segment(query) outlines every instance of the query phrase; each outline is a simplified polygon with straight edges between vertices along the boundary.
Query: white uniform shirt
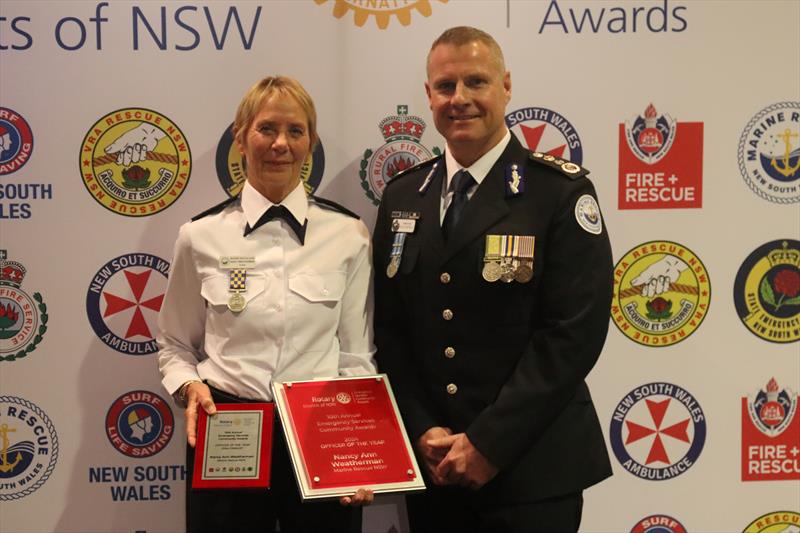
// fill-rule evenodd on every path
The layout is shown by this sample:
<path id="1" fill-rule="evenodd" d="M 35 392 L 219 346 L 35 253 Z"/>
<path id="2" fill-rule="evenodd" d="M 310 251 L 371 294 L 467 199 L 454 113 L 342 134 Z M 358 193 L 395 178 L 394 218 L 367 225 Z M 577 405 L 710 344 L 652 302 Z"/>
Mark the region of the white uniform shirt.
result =
<path id="1" fill-rule="evenodd" d="M 219 389 L 247 399 L 272 400 L 271 382 L 371 374 L 376 372 L 372 331 L 373 304 L 369 234 L 362 221 L 308 200 L 302 183 L 281 203 L 302 223 L 308 219 L 304 246 L 285 221 L 273 219 L 244 237 L 245 224 L 253 225 L 272 204 L 246 182 L 240 201 L 234 201 L 219 212 L 185 224 L 179 230 L 168 285 L 159 317 L 158 360 L 164 387 L 172 394 L 187 380 L 204 379 Z M 230 270 L 220 267 L 221 257 L 253 257 L 253 266 L 246 271 L 245 309 L 237 314 L 228 309 Z"/>

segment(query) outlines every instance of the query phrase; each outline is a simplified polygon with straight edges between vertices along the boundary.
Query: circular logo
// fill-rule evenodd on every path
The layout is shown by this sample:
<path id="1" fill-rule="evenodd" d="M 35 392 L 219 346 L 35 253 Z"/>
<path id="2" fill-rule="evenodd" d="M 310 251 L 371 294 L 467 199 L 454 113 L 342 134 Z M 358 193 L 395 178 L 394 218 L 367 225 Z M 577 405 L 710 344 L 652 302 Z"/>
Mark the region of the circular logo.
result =
<path id="1" fill-rule="evenodd" d="M 640 160 L 648 164 L 654 164 L 661 160 L 669 151 L 674 141 L 677 130 L 676 120 L 666 114 L 659 114 L 651 102 L 645 110 L 644 115 L 639 115 L 625 123 L 625 134 L 628 146 L 634 155 Z"/>
<path id="2" fill-rule="evenodd" d="M 576 203 L 575 210 L 576 219 L 581 227 L 587 232 L 598 235 L 602 232 L 602 220 L 600 214 L 599 206 L 593 196 L 586 194 L 580 197 Z"/>
<path id="3" fill-rule="evenodd" d="M 706 435 L 706 421 L 702 408 L 689 392 L 673 384 L 661 382 L 644 384 L 630 392 L 618 403 L 613 414 L 610 427 L 610 442 L 615 455 L 620 463 L 629 473 L 644 480 L 659 481 L 677 477 L 693 466 L 702 451 Z"/>
<path id="4" fill-rule="evenodd" d="M 36 491 L 50 476 L 57 462 L 59 447 L 56 430 L 46 413 L 33 403 L 21 398 L 10 396 L 0 396 L 0 501 L 7 501 L 22 498 Z"/>
<path id="5" fill-rule="evenodd" d="M 612 303 L 612 315 L 615 324 L 624 335 L 641 345 L 658 347 L 673 345 L 685 339 L 699 327 L 708 312 L 711 292 L 709 277 L 704 265 L 692 251 L 680 244 L 667 241 L 651 241 L 642 244 L 631 250 L 616 264 L 614 275 L 614 293 Z"/>
<path id="6" fill-rule="evenodd" d="M 777 343 L 790 343 L 800 340 L 800 262 L 800 240 L 786 239 L 769 242 L 760 246 L 747 257 L 738 270 L 734 284 L 734 302 L 737 313 L 742 322 L 752 333 L 765 340 Z"/>
<path id="7" fill-rule="evenodd" d="M 400 172 L 432 157 L 432 153 L 421 144 L 407 140 L 396 140 L 385 144 L 373 152 L 369 149 L 365 151 L 362 166 L 366 160 L 366 174 L 369 190 L 374 193 L 373 203 L 378 205 L 387 184 Z"/>
<path id="8" fill-rule="evenodd" d="M 31 156 L 33 148 L 33 137 L 31 129 L 28 123 L 21 115 L 6 107 L 0 107 L 0 176 L 10 174 L 18 170 L 27 163 Z"/>
<path id="9" fill-rule="evenodd" d="M 339 20 L 350 10 L 354 11 L 355 26 L 362 27 L 370 17 L 374 16 L 378 27 L 386 30 L 392 15 L 396 15 L 402 26 L 408 26 L 411 21 L 411 10 L 416 10 L 425 17 L 431 16 L 431 0 L 405 0 L 401 2 L 372 2 L 368 4 L 360 0 L 335 0 L 333 14 Z M 329 0 L 316 0 L 316 4 L 323 4 Z M 437 0 L 442 3 L 447 3 L 449 0 Z"/>
<path id="10" fill-rule="evenodd" d="M 239 194 L 246 180 L 246 163 L 238 149 L 233 136 L 231 123 L 225 130 L 218 143 L 215 158 L 218 181 L 227 195 L 233 197 Z M 325 161 L 324 150 L 321 141 L 318 141 L 314 149 L 305 162 L 301 170 L 301 179 L 308 194 L 313 194 L 321 183 L 324 171 Z"/>
<path id="11" fill-rule="evenodd" d="M 772 202 L 786 204 L 800 202 L 800 102 L 787 101 L 774 104 L 762 110 L 749 121 L 741 136 L 738 147 L 738 163 L 740 171 L 745 181 L 752 190 L 761 197 Z"/>
<path id="12" fill-rule="evenodd" d="M 505 118 L 506 126 L 517 134 L 518 139 L 524 143 L 530 151 L 543 153 L 575 163 L 579 165 L 582 163 L 582 145 L 579 135 L 570 122 L 557 112 L 545 108 L 535 107 L 529 107 L 516 110 L 507 114 Z"/>
<path id="13" fill-rule="evenodd" d="M 174 429 L 174 421 L 172 412 L 164 399 L 152 392 L 138 390 L 124 394 L 114 401 L 107 413 L 105 424 L 107 437 L 114 448 L 126 456 L 140 458 L 155 455 L 167 446 L 172 436 Z"/>
<path id="14" fill-rule="evenodd" d="M 789 511 L 775 511 L 761 516 L 749 524 L 743 531 L 743 533 L 792 533 L 800 531 L 800 513 Z"/>
<path id="15" fill-rule="evenodd" d="M 658 514 L 646 517 L 637 523 L 632 529 L 630 533 L 687 533 L 685 527 L 679 522 L 673 518 L 666 515 Z"/>
<path id="16" fill-rule="evenodd" d="M 339 392 L 336 396 L 336 400 L 341 404 L 347 404 L 351 402 L 351 396 L 346 392 Z"/>
<path id="17" fill-rule="evenodd" d="M 758 390 L 756 394 L 751 396 L 747 400 L 747 410 L 751 421 L 756 428 L 764 434 L 773 438 L 782 434 L 790 425 L 796 413 L 798 404 L 797 395 L 790 390 L 780 388 L 775 378 L 771 378 L 767 384 L 766 388 Z"/>
<path id="18" fill-rule="evenodd" d="M 185 189 L 190 176 L 192 160 L 189 146 L 182 132 L 171 120 L 155 111 L 142 108 L 125 108 L 110 113 L 98 120 L 88 131 L 82 143 L 79 164 L 85 186 L 98 203 L 115 213 L 132 217 L 149 216 L 164 210 L 177 200 Z"/>
<path id="19" fill-rule="evenodd" d="M 88 288 L 86 301 L 87 315 L 95 334 L 110 348 L 127 355 L 147 355 L 157 352 L 158 348 L 154 338 L 157 318 L 163 300 L 169 268 L 168 262 L 156 256 L 143 253 L 132 253 L 117 257 L 102 266 L 93 277 Z"/>

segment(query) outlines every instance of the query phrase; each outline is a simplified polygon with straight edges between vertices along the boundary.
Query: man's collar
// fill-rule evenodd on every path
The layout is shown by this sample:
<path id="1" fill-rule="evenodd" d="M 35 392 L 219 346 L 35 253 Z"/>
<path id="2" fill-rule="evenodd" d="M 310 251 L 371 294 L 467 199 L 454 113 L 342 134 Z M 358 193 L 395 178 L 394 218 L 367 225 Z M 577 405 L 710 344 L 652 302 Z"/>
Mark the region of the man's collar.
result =
<path id="1" fill-rule="evenodd" d="M 474 179 L 477 184 L 481 183 L 504 151 L 511 139 L 511 134 L 510 130 L 506 130 L 505 136 L 493 147 L 477 160 L 469 167 L 463 167 L 456 161 L 451 152 L 449 146 L 445 148 L 446 176 L 446 180 L 444 186 L 443 191 L 447 192 L 454 174 L 463 168 L 465 168 Z"/>

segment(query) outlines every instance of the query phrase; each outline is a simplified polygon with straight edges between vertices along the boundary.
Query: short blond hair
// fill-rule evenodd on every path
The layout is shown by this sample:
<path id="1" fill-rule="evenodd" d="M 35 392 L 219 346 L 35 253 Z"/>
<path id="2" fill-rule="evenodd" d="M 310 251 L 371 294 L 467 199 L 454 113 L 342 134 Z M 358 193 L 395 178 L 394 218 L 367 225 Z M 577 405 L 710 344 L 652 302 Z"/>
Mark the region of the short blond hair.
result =
<path id="1" fill-rule="evenodd" d="M 430 58 L 434 49 L 441 45 L 451 45 L 457 47 L 467 45 L 473 42 L 479 42 L 487 46 L 499 70 L 504 73 L 506 70 L 502 51 L 496 40 L 489 34 L 482 30 L 468 26 L 457 26 L 446 30 L 434 41 L 427 56 L 426 69 L 430 62 Z"/>
<path id="2" fill-rule="evenodd" d="M 295 79 L 281 75 L 265 77 L 250 88 L 244 96 L 237 109 L 232 129 L 233 137 L 240 142 L 244 141 L 241 137 L 251 125 L 262 106 L 268 99 L 277 94 L 293 98 L 302 108 L 308 119 L 308 131 L 310 139 L 310 147 L 312 151 L 318 140 L 316 111 L 312 98 L 302 85 Z"/>

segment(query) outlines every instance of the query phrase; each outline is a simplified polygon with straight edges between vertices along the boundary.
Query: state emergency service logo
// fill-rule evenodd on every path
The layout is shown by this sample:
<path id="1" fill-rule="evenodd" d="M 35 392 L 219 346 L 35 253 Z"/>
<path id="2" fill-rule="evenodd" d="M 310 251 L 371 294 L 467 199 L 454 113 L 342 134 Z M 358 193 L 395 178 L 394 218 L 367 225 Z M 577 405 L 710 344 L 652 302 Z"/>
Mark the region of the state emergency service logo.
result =
<path id="1" fill-rule="evenodd" d="M 158 348 L 155 339 L 156 324 L 166 288 L 168 272 L 170 266 L 168 262 L 156 256 L 143 253 L 131 253 L 114 258 L 100 268 L 90 282 L 86 300 L 87 315 L 95 333 L 107 346 L 125 355 L 147 355 L 157 352 Z"/>
<path id="2" fill-rule="evenodd" d="M 124 216 L 139 217 L 153 215 L 167 208 L 178 199 L 185 189 L 190 177 L 192 160 L 188 144 L 181 130 L 167 117 L 155 111 L 142 108 L 126 108 L 109 113 L 97 121 L 88 131 L 82 143 L 79 165 L 85 186 L 96 201 L 111 211 Z"/>
<path id="3" fill-rule="evenodd" d="M 218 143 L 215 157 L 217 177 L 222 188 L 229 197 L 235 197 L 240 193 L 246 180 L 246 163 L 240 152 L 233 136 L 231 123 L 225 130 Z M 309 194 L 313 194 L 319 186 L 323 177 L 325 160 L 324 151 L 321 141 L 318 141 L 314 149 L 302 166 L 300 174 L 305 190 Z"/>
<path id="4" fill-rule="evenodd" d="M 684 473 L 695 464 L 704 446 L 706 435 L 706 420 L 703 410 L 695 398 L 687 391 L 676 385 L 663 382 L 654 382 L 637 387 L 623 398 L 615 408 L 611 421 L 609 437 L 615 456 L 626 471 L 643 480 L 658 481 L 671 479 Z"/>
<path id="5" fill-rule="evenodd" d="M 738 270 L 734 284 L 734 303 L 738 316 L 747 329 L 762 339 L 777 343 L 790 343 L 800 340 L 800 241 L 791 239 L 771 241 L 760 246 L 747 257 Z"/>
<path id="6" fill-rule="evenodd" d="M 27 163 L 31 156 L 34 144 L 32 131 L 27 121 L 18 113 L 6 107 L 0 107 L 0 176 L 8 175 L 20 169 Z"/>
<path id="7" fill-rule="evenodd" d="M 432 12 L 431 0 L 415 0 L 368 2 L 361 0 L 334 0 L 333 14 L 335 18 L 340 19 L 353 10 L 355 26 L 362 27 L 370 17 L 374 17 L 379 30 L 386 29 L 392 16 L 396 16 L 403 26 L 408 26 L 411 21 L 411 14 L 413 9 L 425 17 L 429 17 Z M 314 0 L 318 5 L 325 4 L 329 0 Z M 446 3 L 450 0 L 436 0 L 440 3 Z"/>
<path id="8" fill-rule="evenodd" d="M 59 447 L 56 429 L 47 414 L 35 404 L 23 398 L 2 395 L 0 399 L 0 501 L 9 501 L 22 498 L 34 492 L 45 483 L 55 468 L 58 459 Z"/>
<path id="9" fill-rule="evenodd" d="M 738 163 L 741 174 L 748 186 L 759 196 L 772 202 L 784 204 L 800 202 L 800 101 L 787 101 L 770 105 L 755 115 L 747 124 L 741 136 L 738 147 Z"/>
<path id="10" fill-rule="evenodd" d="M 764 387 L 753 394 L 741 399 L 742 417 L 742 481 L 779 480 L 800 479 L 800 417 L 796 416 L 798 403 L 798 395 L 789 389 L 781 388 L 773 376 Z"/>
<path id="11" fill-rule="evenodd" d="M 171 439 L 174 431 L 174 420 L 172 412 L 166 401 L 158 395 L 149 391 L 137 390 L 124 394 L 114 401 L 107 412 L 105 423 L 107 436 L 112 446 L 118 451 L 126 456 L 138 458 L 149 457 L 158 453 L 165 448 Z"/>
<path id="12" fill-rule="evenodd" d="M 630 533 L 688 533 L 683 525 L 675 519 L 666 515 L 658 514 L 649 516 L 641 520 L 632 528 Z"/>
<path id="13" fill-rule="evenodd" d="M 0 250 L 0 361 L 13 361 L 26 356 L 35 350 L 46 332 L 48 319 L 47 307 L 40 292 L 34 292 L 32 296 L 22 290 L 21 286 L 28 270 L 20 262 L 8 259 L 7 250 Z"/>
<path id="14" fill-rule="evenodd" d="M 741 533 L 800 533 L 800 513 L 789 511 L 776 511 L 762 515 L 749 524 Z"/>
<path id="15" fill-rule="evenodd" d="M 441 151 L 436 146 L 430 151 L 421 144 L 420 140 L 426 128 L 426 124 L 420 117 L 408 115 L 408 107 L 404 105 L 397 105 L 397 114 L 385 117 L 379 124 L 379 128 L 386 143 L 374 151 L 370 149 L 365 150 L 360 165 L 359 175 L 362 187 L 368 197 L 375 205 L 379 205 L 382 193 L 388 183 L 400 172 L 432 157 L 440 155 Z"/>
<path id="16" fill-rule="evenodd" d="M 517 137 L 530 151 L 543 153 L 565 161 L 569 161 L 579 165 L 582 164 L 583 148 L 579 135 L 571 123 L 562 115 L 549 109 L 538 107 L 529 107 L 512 111 L 505 116 L 506 126 L 515 133 Z"/>
<path id="17" fill-rule="evenodd" d="M 707 314 L 710 302 L 711 290 L 708 272 L 699 257 L 683 245 L 668 241 L 650 241 L 633 248 L 617 263 L 614 273 L 614 290 L 612 302 L 612 315 L 614 323 L 626 337 L 644 346 L 661 347 L 675 344 L 689 337 L 700 325 Z"/>

